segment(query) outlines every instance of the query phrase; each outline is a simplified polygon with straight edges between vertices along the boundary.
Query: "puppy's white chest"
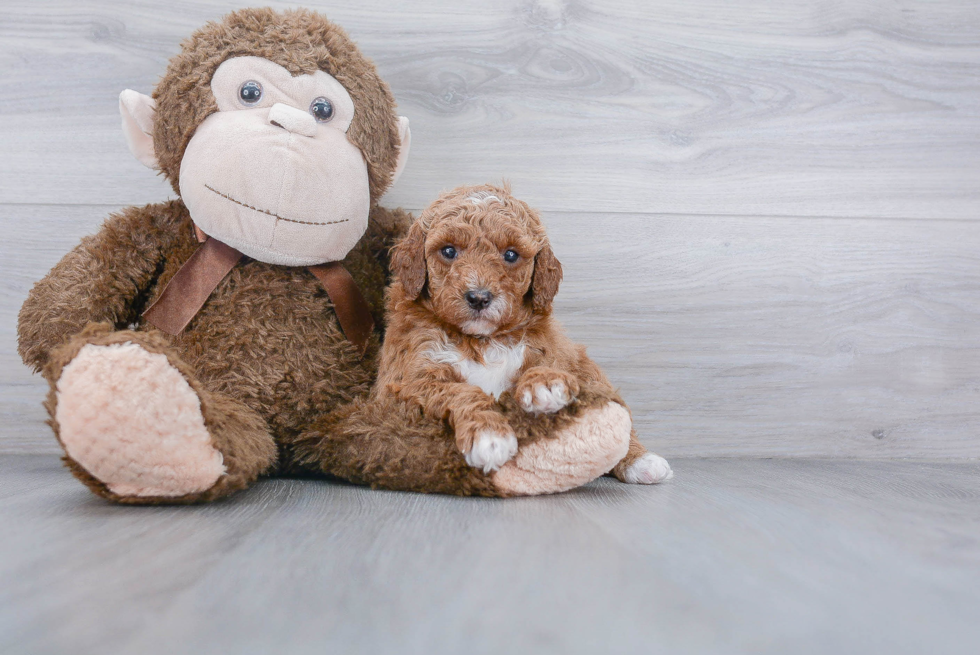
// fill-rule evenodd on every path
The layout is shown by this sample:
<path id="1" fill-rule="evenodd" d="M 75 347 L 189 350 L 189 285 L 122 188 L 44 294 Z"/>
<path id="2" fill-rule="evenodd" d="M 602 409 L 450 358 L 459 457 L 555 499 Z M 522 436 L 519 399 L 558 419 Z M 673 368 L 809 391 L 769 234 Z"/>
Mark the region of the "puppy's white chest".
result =
<path id="1" fill-rule="evenodd" d="M 526 346 L 523 342 L 512 346 L 491 342 L 483 353 L 484 362 L 480 363 L 465 357 L 453 345 L 447 344 L 429 353 L 434 361 L 451 364 L 466 382 L 478 387 L 488 394 L 498 399 L 503 392 L 512 388 L 517 372 L 523 367 Z"/>

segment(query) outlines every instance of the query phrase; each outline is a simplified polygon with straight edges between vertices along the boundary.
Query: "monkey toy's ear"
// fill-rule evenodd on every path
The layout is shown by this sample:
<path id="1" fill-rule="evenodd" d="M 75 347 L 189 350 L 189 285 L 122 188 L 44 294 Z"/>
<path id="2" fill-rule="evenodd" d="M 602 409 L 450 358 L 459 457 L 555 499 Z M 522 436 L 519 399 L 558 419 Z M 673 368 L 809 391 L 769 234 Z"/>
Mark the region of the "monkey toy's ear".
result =
<path id="1" fill-rule="evenodd" d="M 411 140 L 411 134 L 409 126 L 409 118 L 402 116 L 398 116 L 398 124 L 400 143 L 396 162 L 396 166 L 391 178 L 390 186 L 394 185 L 400 176 L 406 164 L 410 148 Z"/>
<path id="2" fill-rule="evenodd" d="M 132 153 L 141 163 L 150 168 L 155 169 L 160 168 L 154 150 L 153 137 L 155 114 L 155 101 L 150 97 L 132 90 L 126 89 L 120 95 L 119 102 L 123 131 L 129 148 Z"/>

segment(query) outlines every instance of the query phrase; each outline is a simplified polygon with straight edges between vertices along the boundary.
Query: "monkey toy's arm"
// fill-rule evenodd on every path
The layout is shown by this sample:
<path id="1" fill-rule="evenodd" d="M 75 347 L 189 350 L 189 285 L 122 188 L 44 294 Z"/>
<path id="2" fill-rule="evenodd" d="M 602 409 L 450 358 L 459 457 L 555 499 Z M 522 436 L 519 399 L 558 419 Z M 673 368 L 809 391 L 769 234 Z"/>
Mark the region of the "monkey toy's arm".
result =
<path id="1" fill-rule="evenodd" d="M 385 269 L 388 269 L 389 251 L 393 245 L 405 235 L 414 220 L 413 216 L 408 212 L 400 208 L 389 209 L 375 205 L 370 214 L 368 230 L 362 239 L 373 249 L 384 254 Z"/>
<path id="2" fill-rule="evenodd" d="M 18 350 L 25 364 L 38 372 L 47 363 L 50 351 L 93 322 L 108 322 L 120 328 L 136 321 L 145 293 L 159 274 L 163 263 L 163 254 L 171 248 L 181 229 L 192 230 L 179 200 L 143 207 L 130 207 L 110 216 L 97 234 L 86 237 L 41 280 L 34 285 L 20 311 L 18 319 Z"/>
<path id="3" fill-rule="evenodd" d="M 412 215 L 401 209 L 392 209 L 376 206 L 371 209 L 367 230 L 356 246 L 349 252 L 344 261 L 344 265 L 353 275 L 372 310 L 375 325 L 380 326 L 384 325 L 384 292 L 390 281 L 390 249 L 407 231 L 413 220 Z"/>

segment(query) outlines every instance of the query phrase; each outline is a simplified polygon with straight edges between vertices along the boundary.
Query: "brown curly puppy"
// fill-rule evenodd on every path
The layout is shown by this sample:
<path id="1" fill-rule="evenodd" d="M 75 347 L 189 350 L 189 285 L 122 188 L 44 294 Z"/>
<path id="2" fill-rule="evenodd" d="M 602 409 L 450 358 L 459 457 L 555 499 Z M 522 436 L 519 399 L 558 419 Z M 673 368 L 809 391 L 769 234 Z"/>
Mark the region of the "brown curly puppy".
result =
<path id="1" fill-rule="evenodd" d="M 379 377 L 374 393 L 377 398 L 391 396 L 417 404 L 430 418 L 447 419 L 454 429 L 456 444 L 469 465 L 487 472 L 499 469 L 518 452 L 518 439 L 496 402 L 505 393 L 511 394 L 523 411 L 533 415 L 552 414 L 575 402 L 583 384 L 615 392 L 598 366 L 587 357 L 584 347 L 570 342 L 551 315 L 551 306 L 562 277 L 562 269 L 549 244 L 540 216 L 525 203 L 513 197 L 507 188 L 486 185 L 463 187 L 444 194 L 423 213 L 392 253 L 392 269 L 398 280 L 389 288 L 387 336 L 382 350 Z M 654 483 L 670 478 L 672 472 L 665 459 L 647 452 L 632 433 L 629 451 L 613 472 L 623 482 Z"/>

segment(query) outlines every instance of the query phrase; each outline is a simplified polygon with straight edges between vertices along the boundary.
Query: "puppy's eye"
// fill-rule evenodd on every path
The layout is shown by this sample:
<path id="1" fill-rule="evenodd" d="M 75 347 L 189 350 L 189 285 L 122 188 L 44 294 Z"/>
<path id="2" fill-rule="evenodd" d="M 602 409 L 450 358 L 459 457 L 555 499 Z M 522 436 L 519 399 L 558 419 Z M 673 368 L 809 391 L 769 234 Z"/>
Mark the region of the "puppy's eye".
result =
<path id="1" fill-rule="evenodd" d="M 239 90 L 239 95 L 240 99 L 243 104 L 251 105 L 256 103 L 262 98 L 262 87 L 260 83 L 251 79 L 242 84 Z"/>
<path id="2" fill-rule="evenodd" d="M 513 263 L 517 261 L 520 257 L 519 253 L 513 249 L 509 249 L 504 252 L 503 257 L 505 261 L 509 263 Z"/>
<path id="3" fill-rule="evenodd" d="M 448 245 L 443 247 L 440 251 L 443 257 L 449 260 L 454 260 L 457 256 L 457 250 L 452 245 Z"/>

